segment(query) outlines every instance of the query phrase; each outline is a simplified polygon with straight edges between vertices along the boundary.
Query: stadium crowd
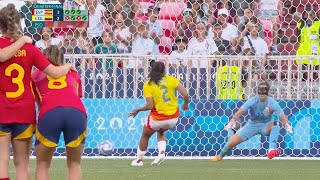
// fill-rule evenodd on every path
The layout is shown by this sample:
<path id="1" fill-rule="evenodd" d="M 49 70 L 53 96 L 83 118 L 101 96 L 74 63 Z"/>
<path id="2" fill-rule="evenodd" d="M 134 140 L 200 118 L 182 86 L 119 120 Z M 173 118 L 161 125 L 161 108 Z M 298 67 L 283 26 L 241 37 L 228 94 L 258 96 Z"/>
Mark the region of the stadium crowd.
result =
<path id="1" fill-rule="evenodd" d="M 39 48 L 44 49 L 49 45 L 60 45 L 66 54 L 110 54 L 131 53 L 137 55 L 150 55 L 169 54 L 182 57 L 170 62 L 173 66 L 189 66 L 194 67 L 199 66 L 193 61 L 186 61 L 184 57 L 188 55 L 235 55 L 240 54 L 261 56 L 274 55 L 279 55 L 281 49 L 281 31 L 285 31 L 281 25 L 284 20 L 284 2 L 280 0 L 223 0 L 219 1 L 211 0 L 192 0 L 188 1 L 178 0 L 133 0 L 129 1 L 121 0 L 117 1 L 111 0 L 58 0 L 54 1 L 41 0 L 37 1 L 15 1 L 16 7 L 20 10 L 23 21 L 24 32 L 32 36 Z M 37 29 L 32 27 L 31 18 L 31 5 L 35 3 L 45 3 L 49 4 L 62 3 L 65 9 L 74 9 L 89 10 L 89 26 L 82 28 L 47 28 Z M 319 50 L 304 50 L 308 45 L 301 39 L 305 34 L 303 28 L 313 26 L 319 27 L 319 23 L 315 4 L 307 4 L 303 10 L 303 14 L 294 6 L 289 7 L 287 13 L 293 14 L 299 30 L 295 36 L 300 38 L 300 43 L 304 48 L 297 49 L 297 55 L 318 55 Z M 313 39 L 312 35 L 319 34 L 319 31 L 309 33 L 309 45 Z M 1 2 L 0 7 L 10 2 L 6 0 Z M 200 67 L 205 67 L 207 63 L 199 63 Z M 264 60 L 261 64 L 267 64 Z M 129 61 L 128 66 L 133 65 Z"/>

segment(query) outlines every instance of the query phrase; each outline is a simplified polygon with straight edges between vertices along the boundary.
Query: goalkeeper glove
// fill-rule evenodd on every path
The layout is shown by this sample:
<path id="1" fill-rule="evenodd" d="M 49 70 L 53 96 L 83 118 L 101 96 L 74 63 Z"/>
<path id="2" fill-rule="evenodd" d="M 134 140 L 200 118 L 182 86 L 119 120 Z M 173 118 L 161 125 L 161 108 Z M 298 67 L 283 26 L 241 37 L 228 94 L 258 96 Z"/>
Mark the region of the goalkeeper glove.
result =
<path id="1" fill-rule="evenodd" d="M 293 131 L 291 125 L 288 123 L 287 122 L 284 126 L 284 127 L 286 131 L 289 135 L 293 135 Z"/>
<path id="2" fill-rule="evenodd" d="M 234 129 L 232 130 L 237 131 L 240 127 L 240 125 L 238 121 L 234 119 L 231 119 L 225 127 L 225 130 L 228 131 L 231 129 Z"/>

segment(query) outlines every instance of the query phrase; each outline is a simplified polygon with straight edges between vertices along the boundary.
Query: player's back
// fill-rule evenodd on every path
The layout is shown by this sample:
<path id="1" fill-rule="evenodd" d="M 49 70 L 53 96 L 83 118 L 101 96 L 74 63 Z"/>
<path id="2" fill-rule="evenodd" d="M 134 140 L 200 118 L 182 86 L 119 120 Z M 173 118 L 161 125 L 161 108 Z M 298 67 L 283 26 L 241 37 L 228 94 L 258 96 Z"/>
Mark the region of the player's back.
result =
<path id="1" fill-rule="evenodd" d="M 54 79 L 49 76 L 38 70 L 32 74 L 32 79 L 36 87 L 37 94 L 39 97 L 41 106 L 39 112 L 39 119 L 45 113 L 50 110 L 56 107 L 62 106 L 63 107 L 69 107 L 78 109 L 86 114 L 85 108 L 80 98 L 82 97 L 82 88 L 81 81 L 79 76 L 76 71 L 71 71 L 66 75 L 58 79 Z"/>
<path id="2" fill-rule="evenodd" d="M 154 102 L 154 108 L 151 112 L 151 114 L 154 118 L 155 119 L 162 119 L 161 115 L 168 116 L 173 115 L 179 113 L 178 106 L 178 99 L 175 93 L 176 87 L 178 86 L 179 82 L 176 78 L 172 77 L 173 76 L 165 75 L 160 81 L 158 85 L 153 82 L 152 81 L 149 85 L 149 81 L 145 83 L 144 88 L 144 93 L 148 95 L 149 93 L 152 97 Z"/>
<path id="3" fill-rule="evenodd" d="M 46 60 L 41 59 L 41 56 L 37 56 L 42 52 L 32 45 L 26 43 L 21 49 L 17 51 L 14 57 L 9 60 L 5 62 L 0 62 L 0 115 L 1 113 L 0 120 L 1 123 L 35 123 L 35 117 L 34 98 L 31 85 L 31 74 L 32 66 L 34 65 L 38 68 L 44 70 L 50 63 Z M 12 44 L 9 38 L 1 37 L 0 40 L 0 48 L 6 47 Z M 23 110 L 16 114 L 17 109 L 23 109 Z M 34 58 L 37 57 L 38 59 Z"/>

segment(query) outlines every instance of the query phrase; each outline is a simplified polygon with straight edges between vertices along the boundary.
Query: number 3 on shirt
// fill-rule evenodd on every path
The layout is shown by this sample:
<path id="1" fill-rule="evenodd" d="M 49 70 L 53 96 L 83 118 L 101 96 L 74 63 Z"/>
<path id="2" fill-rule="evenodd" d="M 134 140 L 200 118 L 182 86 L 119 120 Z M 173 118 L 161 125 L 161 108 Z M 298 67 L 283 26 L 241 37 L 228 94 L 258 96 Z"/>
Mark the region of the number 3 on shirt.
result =
<path id="1" fill-rule="evenodd" d="M 66 75 L 63 76 L 57 79 L 55 79 L 49 76 L 47 76 L 49 82 L 48 84 L 48 88 L 51 89 L 62 89 L 66 87 L 67 86 L 66 79 Z"/>
<path id="2" fill-rule="evenodd" d="M 23 80 L 25 73 L 25 69 L 24 71 L 23 67 L 16 63 L 14 63 L 10 65 L 5 69 L 5 75 L 9 77 L 13 76 L 12 75 L 12 71 L 16 70 L 18 73 L 17 77 L 12 78 L 12 83 L 17 85 L 18 87 L 19 88 L 15 91 L 13 92 L 6 92 L 6 97 L 9 98 L 17 98 L 23 94 L 25 90 L 24 83 L 23 85 Z"/>
<path id="3" fill-rule="evenodd" d="M 165 103 L 171 100 L 169 99 L 171 98 L 166 98 L 167 93 L 168 95 L 168 91 L 167 87 L 163 86 L 162 87 L 161 85 L 160 90 L 164 90 L 162 94 L 162 98 L 164 102 Z"/>

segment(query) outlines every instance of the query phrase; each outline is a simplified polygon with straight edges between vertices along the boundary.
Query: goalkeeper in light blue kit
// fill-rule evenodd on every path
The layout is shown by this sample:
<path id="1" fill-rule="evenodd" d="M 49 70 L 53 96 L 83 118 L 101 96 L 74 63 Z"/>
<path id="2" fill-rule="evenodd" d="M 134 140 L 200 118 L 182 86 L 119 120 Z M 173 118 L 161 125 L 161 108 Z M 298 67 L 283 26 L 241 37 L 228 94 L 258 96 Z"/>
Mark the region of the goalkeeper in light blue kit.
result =
<path id="1" fill-rule="evenodd" d="M 237 131 L 225 145 L 221 151 L 219 155 L 216 156 L 211 160 L 216 161 L 221 161 L 228 151 L 237 145 L 245 141 L 258 134 L 265 135 L 269 135 L 269 151 L 267 157 L 271 159 L 279 155 L 282 151 L 278 147 L 278 139 L 280 132 L 280 128 L 279 123 L 273 120 L 273 114 L 277 115 L 281 121 L 284 127 L 288 134 L 293 135 L 292 128 L 288 122 L 287 117 L 277 102 L 272 98 L 268 96 L 268 94 L 270 87 L 268 83 L 264 81 L 258 85 L 258 95 L 255 96 L 247 100 L 235 114 L 226 126 L 225 129 L 228 130 L 232 129 L 237 130 L 240 126 L 238 122 L 243 114 L 248 110 L 251 118 L 245 125 Z"/>

